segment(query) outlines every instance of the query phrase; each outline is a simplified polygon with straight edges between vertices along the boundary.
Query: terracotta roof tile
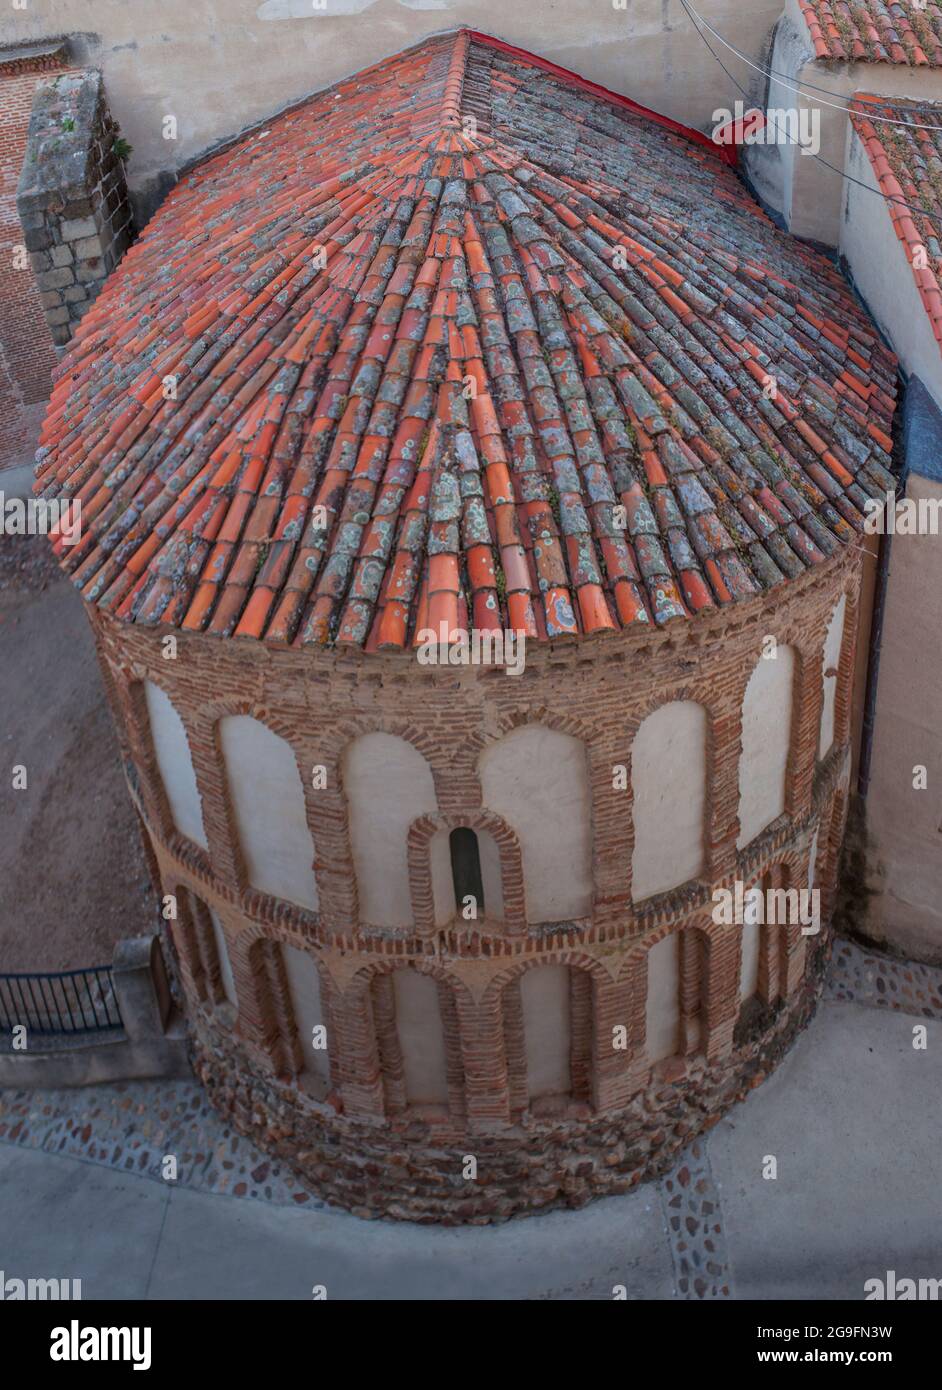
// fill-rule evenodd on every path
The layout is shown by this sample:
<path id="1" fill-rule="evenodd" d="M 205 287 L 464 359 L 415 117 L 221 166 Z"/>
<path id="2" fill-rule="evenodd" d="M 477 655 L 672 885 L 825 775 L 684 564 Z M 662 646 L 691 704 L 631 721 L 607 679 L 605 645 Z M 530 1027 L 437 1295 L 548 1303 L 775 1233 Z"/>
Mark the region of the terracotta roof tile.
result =
<path id="1" fill-rule="evenodd" d="M 936 0 L 798 0 L 809 31 L 816 57 L 823 60 L 890 63 L 914 66 L 942 66 L 942 5 Z"/>
<path id="2" fill-rule="evenodd" d="M 467 31 L 429 40 L 290 110 L 194 169 L 176 186 L 88 312 L 60 366 L 43 434 L 37 485 L 45 494 L 83 497 L 84 536 L 59 556 L 88 599 L 126 619 L 275 643 L 340 643 L 372 651 L 409 649 L 426 625 L 517 626 L 542 641 L 680 620 L 752 596 L 820 562 L 862 527 L 862 505 L 888 471 L 896 365 L 833 267 L 770 224 L 710 142 L 531 56 Z"/>

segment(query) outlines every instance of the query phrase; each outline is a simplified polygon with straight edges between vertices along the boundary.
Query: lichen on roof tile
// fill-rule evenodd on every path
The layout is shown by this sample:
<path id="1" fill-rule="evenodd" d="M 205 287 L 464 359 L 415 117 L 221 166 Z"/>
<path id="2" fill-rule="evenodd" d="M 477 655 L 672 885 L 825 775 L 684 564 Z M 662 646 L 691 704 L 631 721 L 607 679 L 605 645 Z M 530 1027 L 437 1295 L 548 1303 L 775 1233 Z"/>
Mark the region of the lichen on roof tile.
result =
<path id="1" fill-rule="evenodd" d="M 336 643 L 378 653 L 408 649 L 429 621 L 523 628 L 531 638 L 557 640 L 680 621 L 756 595 L 823 561 L 863 527 L 862 504 L 889 467 L 896 364 L 833 266 L 771 224 L 723 156 L 702 137 L 486 36 L 462 32 L 430 39 L 296 106 L 197 166 L 177 184 L 88 311 L 60 365 L 41 441 L 36 490 L 82 501 L 83 536 L 58 555 L 88 600 L 125 620 L 280 644 Z"/>

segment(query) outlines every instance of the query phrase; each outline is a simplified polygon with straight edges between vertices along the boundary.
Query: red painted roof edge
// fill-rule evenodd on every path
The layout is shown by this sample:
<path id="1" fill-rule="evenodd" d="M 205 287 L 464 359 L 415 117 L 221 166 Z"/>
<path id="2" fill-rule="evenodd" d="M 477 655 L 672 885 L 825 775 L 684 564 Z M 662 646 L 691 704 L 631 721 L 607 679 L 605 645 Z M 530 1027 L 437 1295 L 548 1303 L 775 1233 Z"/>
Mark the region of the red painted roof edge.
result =
<path id="1" fill-rule="evenodd" d="M 736 146 L 721 147 L 705 134 L 661 114 L 557 64 L 481 31 L 470 29 L 468 33 L 471 39 L 497 48 L 565 80 L 570 85 L 641 115 L 695 143 L 707 146 L 720 160 L 734 167 L 738 166 L 738 150 Z"/>

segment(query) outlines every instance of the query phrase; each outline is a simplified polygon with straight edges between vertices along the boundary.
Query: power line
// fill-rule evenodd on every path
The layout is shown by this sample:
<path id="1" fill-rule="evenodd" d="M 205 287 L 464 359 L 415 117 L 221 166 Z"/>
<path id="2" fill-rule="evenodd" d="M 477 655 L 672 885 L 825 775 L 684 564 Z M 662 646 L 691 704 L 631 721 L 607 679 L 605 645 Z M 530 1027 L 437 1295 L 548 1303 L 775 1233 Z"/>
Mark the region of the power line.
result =
<path id="1" fill-rule="evenodd" d="M 906 199 L 892 195 L 888 195 L 834 165 L 818 154 L 811 152 L 810 146 L 802 143 L 800 139 L 792 139 L 786 130 L 782 130 L 776 120 L 771 123 L 777 132 L 784 135 L 784 143 L 798 146 L 804 152 L 810 153 L 817 162 L 846 181 L 882 199 L 885 204 L 892 202 L 905 208 L 909 211 L 927 219 L 942 230 L 942 217 L 923 207 L 911 204 Z M 749 93 L 733 75 L 712 46 L 698 24 L 688 0 L 679 0 L 696 32 L 728 79 L 744 98 L 749 98 Z"/>
<path id="2" fill-rule="evenodd" d="M 690 17 L 694 18 L 721 43 L 751 68 L 768 78 L 775 78 L 783 84 L 789 86 L 800 95 L 800 88 L 804 87 L 817 92 L 822 92 L 832 96 L 841 96 L 831 89 L 801 82 L 773 69 L 767 69 L 752 62 L 750 58 L 722 35 L 691 5 L 681 0 Z M 929 130 L 939 132 L 942 127 L 939 123 L 929 125 L 872 114 L 869 119 L 910 129 Z M 819 101 L 816 105 L 825 106 L 847 113 L 850 108 L 850 102 L 846 101 L 841 105 L 835 102 Z M 884 104 L 895 109 L 906 109 L 905 104 L 886 101 Z M 921 113 L 933 108 L 924 106 L 917 108 Z M 938 111 L 941 118 L 942 111 Z"/>

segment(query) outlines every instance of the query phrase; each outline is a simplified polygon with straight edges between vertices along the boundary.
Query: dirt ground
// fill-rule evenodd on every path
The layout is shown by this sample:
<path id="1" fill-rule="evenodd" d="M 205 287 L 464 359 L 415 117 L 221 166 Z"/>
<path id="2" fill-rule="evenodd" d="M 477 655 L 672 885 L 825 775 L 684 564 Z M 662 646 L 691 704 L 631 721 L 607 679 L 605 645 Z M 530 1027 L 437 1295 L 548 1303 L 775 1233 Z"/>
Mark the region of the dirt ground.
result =
<path id="1" fill-rule="evenodd" d="M 43 537 L 0 536 L 0 972 L 65 969 L 109 963 L 115 941 L 154 930 L 156 909 L 133 811 L 122 773 L 118 746 L 105 701 L 90 631 L 78 592 L 60 572 Z M 27 789 L 13 789 L 13 767 L 26 766 Z"/>

